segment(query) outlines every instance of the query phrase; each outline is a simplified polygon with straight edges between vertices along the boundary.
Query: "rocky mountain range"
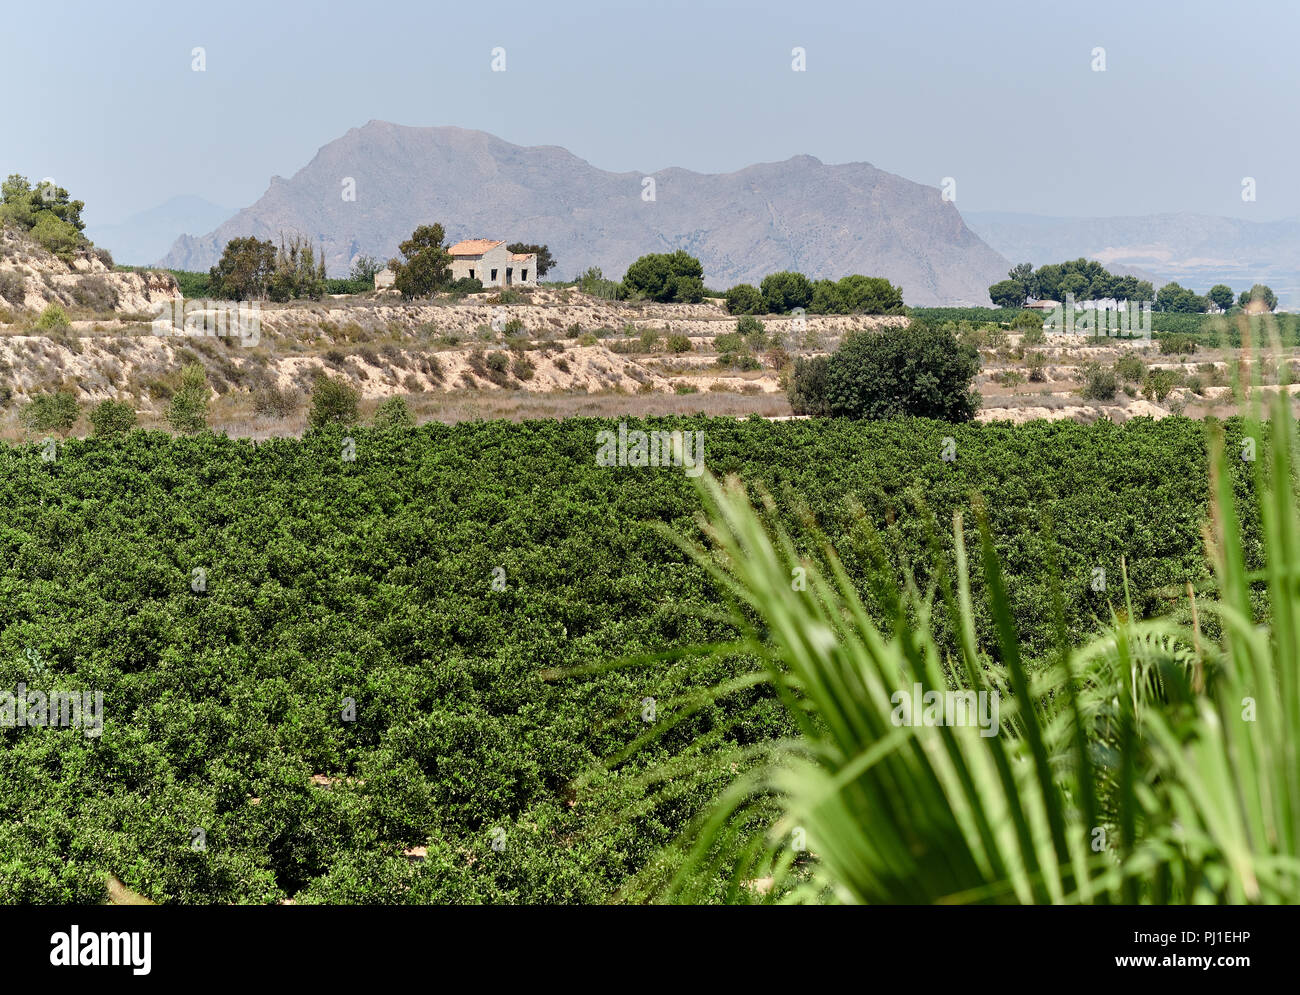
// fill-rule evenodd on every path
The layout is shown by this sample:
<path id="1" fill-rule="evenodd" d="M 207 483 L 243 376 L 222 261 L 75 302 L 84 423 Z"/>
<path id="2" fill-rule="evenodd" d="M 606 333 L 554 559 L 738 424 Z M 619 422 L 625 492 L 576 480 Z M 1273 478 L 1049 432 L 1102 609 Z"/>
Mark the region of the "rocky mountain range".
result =
<path id="1" fill-rule="evenodd" d="M 557 261 L 553 277 L 571 277 L 593 265 L 615 279 L 641 254 L 684 249 L 701 259 L 707 286 L 722 290 L 738 282 L 758 282 L 767 273 L 791 268 L 814 278 L 835 278 L 854 273 L 882 276 L 901 286 L 909 305 L 988 305 L 987 286 L 1006 276 L 1010 263 L 976 236 L 938 190 L 859 162 L 832 166 L 806 155 L 723 174 L 704 174 L 674 167 L 647 174 L 607 172 L 556 146 L 520 147 L 483 132 L 451 127 L 408 127 L 373 120 L 321 148 L 313 159 L 289 180 L 275 176 L 263 197 L 205 235 L 179 237 L 161 263 L 173 269 L 202 270 L 214 265 L 227 241 L 242 234 L 274 239 L 297 232 L 324 246 L 329 274 L 343 276 L 361 253 L 386 260 L 419 223 L 441 222 L 450 239 L 486 237 L 548 245 Z"/>

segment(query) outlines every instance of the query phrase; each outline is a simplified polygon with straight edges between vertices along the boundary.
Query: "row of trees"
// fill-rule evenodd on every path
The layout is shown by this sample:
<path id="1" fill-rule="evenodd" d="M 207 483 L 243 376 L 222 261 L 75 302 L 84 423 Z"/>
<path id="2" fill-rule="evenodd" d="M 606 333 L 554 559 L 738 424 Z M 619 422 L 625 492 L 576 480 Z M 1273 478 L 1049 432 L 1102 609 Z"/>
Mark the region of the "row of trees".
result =
<path id="1" fill-rule="evenodd" d="M 1064 301 L 1070 293 L 1078 300 L 1114 299 L 1137 302 L 1154 301 L 1156 297 L 1152 283 L 1129 276 L 1120 276 L 1109 272 L 1098 261 L 1080 258 L 1058 264 L 1046 264 L 1035 270 L 1030 263 L 1017 264 L 1008 274 L 1008 279 L 992 285 L 989 289 L 990 300 L 998 307 L 1021 307 L 1030 299 Z"/>
<path id="2" fill-rule="evenodd" d="M 1035 270 L 1030 263 L 1020 263 L 1009 272 L 1007 279 L 989 286 L 989 296 L 995 306 L 1007 308 L 1021 307 L 1030 299 L 1064 301 L 1070 294 L 1077 300 L 1113 299 L 1134 302 L 1152 302 L 1152 310 L 1175 313 L 1205 313 L 1212 304 L 1225 312 L 1235 305 L 1275 310 L 1277 303 L 1276 294 L 1267 286 L 1259 283 L 1235 297 L 1232 289 L 1224 284 L 1215 285 L 1204 295 L 1199 295 L 1175 282 L 1164 285 L 1157 294 L 1150 282 L 1110 273 L 1098 261 L 1080 258 L 1059 264 L 1046 264 Z"/>
<path id="3" fill-rule="evenodd" d="M 856 313 L 877 314 L 900 313 L 904 307 L 901 289 L 883 278 L 854 275 L 844 277 L 837 281 L 826 279 L 811 281 L 801 273 L 783 271 L 765 276 L 758 289 L 748 284 L 740 284 L 730 289 L 725 296 L 727 311 L 732 314 L 786 314 L 800 307 L 811 314 L 843 314 Z"/>
<path id="4" fill-rule="evenodd" d="M 318 257 L 314 246 L 305 236 L 293 235 L 286 240 L 283 234 L 278 248 L 269 240 L 260 240 L 253 236 L 235 238 L 227 243 L 219 263 L 210 270 L 210 293 L 223 299 L 238 300 L 269 299 L 280 303 L 299 298 L 319 300 L 324 294 L 326 277 L 323 253 Z"/>
<path id="5" fill-rule="evenodd" d="M 1222 311 L 1231 310 L 1235 304 L 1242 309 L 1265 310 L 1270 312 L 1276 309 L 1277 297 L 1269 286 L 1262 284 L 1255 284 L 1235 297 L 1231 288 L 1224 284 L 1215 285 L 1204 296 L 1195 294 L 1192 290 L 1183 287 L 1175 281 L 1161 286 L 1153 310 L 1174 313 L 1205 313 L 1212 304 Z"/>
<path id="6" fill-rule="evenodd" d="M 209 389 L 205 367 L 199 363 L 190 363 L 181 368 L 178 386 L 172 394 L 166 416 L 168 423 L 177 433 L 191 435 L 208 430 Z M 332 377 L 319 369 L 313 379 L 307 421 L 310 427 L 319 429 L 331 425 L 351 426 L 359 423 L 360 392 L 343 379 Z M 67 389 L 35 395 L 21 412 L 20 420 L 27 428 L 42 432 L 71 430 L 80 416 L 80 407 L 75 394 Z M 102 436 L 129 432 L 138 425 L 134 407 L 128 401 L 105 399 L 97 404 L 88 414 L 94 436 Z M 373 425 L 377 428 L 397 428 L 414 426 L 414 418 L 404 397 L 393 396 L 381 403 L 374 412 Z M 274 388 L 283 415 L 293 410 L 296 392 L 287 395 Z"/>
<path id="7" fill-rule="evenodd" d="M 737 284 L 725 293 L 727 311 L 732 315 L 786 314 L 800 308 L 811 314 L 898 313 L 904 308 L 901 290 L 882 278 L 853 275 L 837 280 L 811 280 L 799 272 L 783 271 L 767 275 L 758 287 L 748 284 Z M 676 252 L 644 255 L 631 264 L 620 283 L 604 279 L 598 268 L 591 268 L 578 279 L 578 286 L 583 292 L 606 298 L 643 299 L 659 302 L 697 303 L 704 299 L 703 267 L 699 259 L 682 250 Z"/>

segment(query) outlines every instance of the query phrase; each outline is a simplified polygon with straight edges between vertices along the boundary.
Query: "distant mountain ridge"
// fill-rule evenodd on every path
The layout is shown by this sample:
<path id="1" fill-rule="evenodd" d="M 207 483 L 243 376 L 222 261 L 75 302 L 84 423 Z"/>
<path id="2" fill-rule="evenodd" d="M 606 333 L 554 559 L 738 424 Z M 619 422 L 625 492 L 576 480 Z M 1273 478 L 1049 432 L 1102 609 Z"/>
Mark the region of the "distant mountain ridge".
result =
<path id="1" fill-rule="evenodd" d="M 373 121 L 322 147 L 309 164 L 288 180 L 275 176 L 263 197 L 206 235 L 179 237 L 161 263 L 169 268 L 202 270 L 214 265 L 228 240 L 245 234 L 277 240 L 281 232 L 298 232 L 324 245 L 330 275 L 343 275 L 360 253 L 387 260 L 418 224 L 441 221 L 450 240 L 479 236 L 547 244 L 558 261 L 555 275 L 571 277 L 593 265 L 616 279 L 640 254 L 683 249 L 700 258 L 708 287 L 725 288 L 739 282 L 757 283 L 766 273 L 793 268 L 813 278 L 836 278 L 853 273 L 882 276 L 901 286 L 909 305 L 989 305 L 987 287 L 1003 277 L 1011 264 L 974 234 L 940 191 L 861 163 L 827 165 L 810 156 L 750 166 L 728 174 L 703 174 L 673 167 L 649 174 L 605 172 L 557 146 L 520 147 L 483 132 L 451 127 L 418 128 Z M 646 175 L 654 180 L 654 200 L 642 199 Z M 356 201 L 344 200 L 345 182 L 355 181 Z"/>
<path id="2" fill-rule="evenodd" d="M 209 230 L 231 216 L 231 210 L 196 196 L 185 195 L 174 197 L 153 208 L 138 213 L 117 224 L 88 224 L 86 234 L 97 245 L 108 248 L 118 264 L 150 265 L 166 252 L 179 235 L 191 231 Z"/>
<path id="3" fill-rule="evenodd" d="M 1124 265 L 1155 275 L 1158 283 L 1175 281 L 1202 294 L 1215 284 L 1225 283 L 1239 293 L 1258 282 L 1268 284 L 1278 294 L 1280 307 L 1293 310 L 1300 308 L 1300 219 L 1260 222 L 1193 214 L 1176 214 L 1088 219 L 987 212 L 964 212 L 966 223 L 996 250 L 1016 262 L 1053 263 L 1082 256 L 1097 259 L 1113 271 Z"/>

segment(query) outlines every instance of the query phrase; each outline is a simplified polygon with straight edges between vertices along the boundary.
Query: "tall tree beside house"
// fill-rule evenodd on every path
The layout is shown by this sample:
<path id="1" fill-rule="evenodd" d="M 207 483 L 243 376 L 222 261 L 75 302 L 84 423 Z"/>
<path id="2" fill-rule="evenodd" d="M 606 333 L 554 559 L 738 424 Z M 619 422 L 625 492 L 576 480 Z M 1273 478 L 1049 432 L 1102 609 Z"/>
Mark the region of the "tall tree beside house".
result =
<path id="1" fill-rule="evenodd" d="M 1026 297 L 1038 297 L 1038 281 L 1032 265 L 1029 261 L 1014 266 L 1008 273 L 1008 279 L 1021 283 L 1024 287 Z"/>
<path id="2" fill-rule="evenodd" d="M 373 283 L 374 277 L 382 268 L 378 260 L 368 255 L 362 254 L 353 262 L 349 278 L 356 281 L 362 281 L 369 285 Z"/>
<path id="3" fill-rule="evenodd" d="M 405 258 L 404 262 L 394 259 L 389 261 L 388 266 L 395 276 L 394 286 L 405 298 L 426 297 L 450 283 L 451 256 L 444 244 L 445 234 L 442 224 L 436 224 L 418 226 L 410 238 L 399 244 L 399 250 Z"/>
<path id="4" fill-rule="evenodd" d="M 546 245 L 527 244 L 519 242 L 507 245 L 507 251 L 517 254 L 536 254 L 536 275 L 539 279 L 547 274 L 557 263 Z"/>

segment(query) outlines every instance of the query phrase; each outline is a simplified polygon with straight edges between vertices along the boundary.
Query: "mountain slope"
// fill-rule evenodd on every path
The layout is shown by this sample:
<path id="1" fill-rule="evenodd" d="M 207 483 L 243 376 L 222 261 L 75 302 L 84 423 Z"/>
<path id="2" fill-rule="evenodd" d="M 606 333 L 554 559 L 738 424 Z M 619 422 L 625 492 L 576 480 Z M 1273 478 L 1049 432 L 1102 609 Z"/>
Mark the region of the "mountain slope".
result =
<path id="1" fill-rule="evenodd" d="M 641 254 L 682 248 L 701 258 L 708 286 L 722 288 L 782 269 L 796 269 L 816 278 L 861 273 L 884 276 L 902 286 L 908 304 L 988 304 L 987 285 L 1004 277 L 1009 264 L 968 229 L 953 205 L 942 201 L 938 191 L 861 163 L 827 165 L 810 156 L 751 166 L 730 174 L 702 174 L 672 167 L 653 174 L 655 200 L 643 200 L 643 174 L 604 172 L 558 146 L 519 147 L 483 132 L 450 127 L 414 128 L 373 121 L 324 146 L 291 180 L 275 177 L 264 197 L 205 236 L 179 238 L 162 263 L 177 269 L 207 269 L 231 237 L 250 234 L 278 240 L 280 232 L 299 232 L 324 245 L 330 274 L 343 274 L 359 253 L 388 259 L 417 224 L 442 221 L 451 240 L 480 236 L 547 244 L 558 261 L 557 276 L 572 276 L 593 264 L 615 278 Z M 343 200 L 344 180 L 355 179 L 356 201 Z"/>

